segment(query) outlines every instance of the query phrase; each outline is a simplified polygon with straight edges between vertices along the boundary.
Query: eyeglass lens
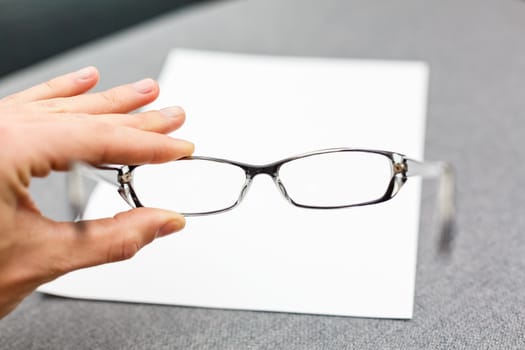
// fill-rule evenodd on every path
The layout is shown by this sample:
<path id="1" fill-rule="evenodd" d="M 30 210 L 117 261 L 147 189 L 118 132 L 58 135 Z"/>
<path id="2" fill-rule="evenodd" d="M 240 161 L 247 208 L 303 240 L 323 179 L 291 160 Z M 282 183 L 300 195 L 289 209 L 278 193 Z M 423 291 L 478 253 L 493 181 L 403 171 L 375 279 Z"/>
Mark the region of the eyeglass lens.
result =
<path id="1" fill-rule="evenodd" d="M 360 204 L 380 199 L 385 193 L 392 177 L 392 164 L 389 158 L 381 154 L 356 151 L 338 151 L 307 156 L 283 163 L 279 170 L 278 175 L 289 197 L 297 204 L 318 207 L 328 207 Z M 145 165 L 134 169 L 133 188 L 144 206 L 168 209 L 187 214 L 211 212 L 226 209 L 234 205 L 238 200 L 247 180 L 246 172 L 237 165 L 209 160 L 191 159 L 177 161 L 156 165 Z"/>

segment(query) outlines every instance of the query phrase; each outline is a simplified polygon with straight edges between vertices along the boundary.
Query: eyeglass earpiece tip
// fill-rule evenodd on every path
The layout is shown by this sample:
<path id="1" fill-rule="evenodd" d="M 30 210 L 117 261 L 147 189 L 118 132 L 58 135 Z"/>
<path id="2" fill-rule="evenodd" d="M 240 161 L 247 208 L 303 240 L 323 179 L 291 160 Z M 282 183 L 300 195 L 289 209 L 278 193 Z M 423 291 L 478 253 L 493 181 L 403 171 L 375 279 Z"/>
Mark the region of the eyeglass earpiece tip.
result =
<path id="1" fill-rule="evenodd" d="M 447 220 L 443 225 L 441 229 L 441 233 L 439 241 L 439 253 L 448 257 L 451 253 L 455 235 L 457 229 L 455 224 L 453 220 Z"/>

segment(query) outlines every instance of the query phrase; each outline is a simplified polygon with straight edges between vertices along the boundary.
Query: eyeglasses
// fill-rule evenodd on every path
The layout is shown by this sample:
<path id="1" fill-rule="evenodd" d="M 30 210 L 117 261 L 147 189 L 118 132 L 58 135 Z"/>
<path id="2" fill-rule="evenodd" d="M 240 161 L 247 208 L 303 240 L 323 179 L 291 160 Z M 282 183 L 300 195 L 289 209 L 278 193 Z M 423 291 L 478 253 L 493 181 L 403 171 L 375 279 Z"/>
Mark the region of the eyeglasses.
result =
<path id="1" fill-rule="evenodd" d="M 162 164 L 87 167 L 80 164 L 75 164 L 70 189 L 70 200 L 80 213 L 81 196 L 78 174 L 85 174 L 115 185 L 122 198 L 133 208 L 146 206 L 174 210 L 186 216 L 197 216 L 221 213 L 232 209 L 241 203 L 256 176 L 264 174 L 271 177 L 278 190 L 288 202 L 297 207 L 313 209 L 337 209 L 376 204 L 392 199 L 401 189 L 409 177 L 417 176 L 438 178 L 440 182 L 439 201 L 439 220 L 441 228 L 440 248 L 447 248 L 450 244 L 454 229 L 455 204 L 454 199 L 454 174 L 451 166 L 445 162 L 427 162 L 417 161 L 395 152 L 348 148 L 336 148 L 315 151 L 287 158 L 264 165 L 254 165 L 218 158 L 193 156 Z"/>

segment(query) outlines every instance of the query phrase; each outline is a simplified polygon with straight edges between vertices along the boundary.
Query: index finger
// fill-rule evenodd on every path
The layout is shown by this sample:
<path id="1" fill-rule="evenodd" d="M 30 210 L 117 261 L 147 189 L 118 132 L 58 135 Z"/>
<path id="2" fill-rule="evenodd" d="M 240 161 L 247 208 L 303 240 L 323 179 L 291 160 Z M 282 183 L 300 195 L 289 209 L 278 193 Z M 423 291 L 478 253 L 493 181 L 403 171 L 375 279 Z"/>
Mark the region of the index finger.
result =
<path id="1" fill-rule="evenodd" d="M 44 176 L 51 170 L 67 170 L 72 161 L 81 161 L 93 164 L 120 164 L 135 165 L 149 163 L 160 163 L 188 156 L 193 153 L 194 146 L 191 142 L 173 138 L 164 134 L 136 129 L 132 127 L 120 126 L 88 119 L 82 120 L 77 119 L 66 122 L 57 123 L 51 128 L 45 128 L 45 137 L 40 137 L 36 148 L 39 153 L 38 157 L 31 157 L 32 165 L 32 175 L 37 176 Z M 38 127 L 39 123 L 33 123 Z"/>

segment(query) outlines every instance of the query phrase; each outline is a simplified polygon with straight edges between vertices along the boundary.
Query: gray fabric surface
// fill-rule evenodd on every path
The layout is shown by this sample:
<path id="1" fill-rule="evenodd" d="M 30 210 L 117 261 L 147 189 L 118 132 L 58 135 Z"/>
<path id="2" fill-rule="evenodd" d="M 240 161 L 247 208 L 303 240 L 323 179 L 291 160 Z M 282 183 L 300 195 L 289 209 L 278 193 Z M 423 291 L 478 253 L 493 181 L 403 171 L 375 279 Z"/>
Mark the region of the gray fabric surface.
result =
<path id="1" fill-rule="evenodd" d="M 0 348 L 5 349 L 275 349 L 334 349 L 339 348 L 380 349 L 471 349 L 490 348 L 525 349 L 525 194 L 523 190 L 525 150 L 525 44 L 525 2 L 520 0 L 401 0 L 397 1 L 363 0 L 249 0 L 218 2 L 172 14 L 63 55 L 0 82 L 0 96 L 60 73 L 89 64 L 97 65 L 102 73 L 101 88 L 159 74 L 165 55 L 172 46 L 274 54 L 392 59 L 417 59 L 429 62 L 431 74 L 426 146 L 427 159 L 445 159 L 453 162 L 458 172 L 459 235 L 450 262 L 436 257 L 432 217 L 434 193 L 429 185 L 424 192 L 418 260 L 414 318 L 409 321 L 351 318 L 145 305 L 71 300 L 33 294 L 13 313 L 0 322 Z M 34 184 L 33 191 L 45 212 L 52 216 L 64 215 L 56 194 L 61 185 L 59 176 Z"/>

